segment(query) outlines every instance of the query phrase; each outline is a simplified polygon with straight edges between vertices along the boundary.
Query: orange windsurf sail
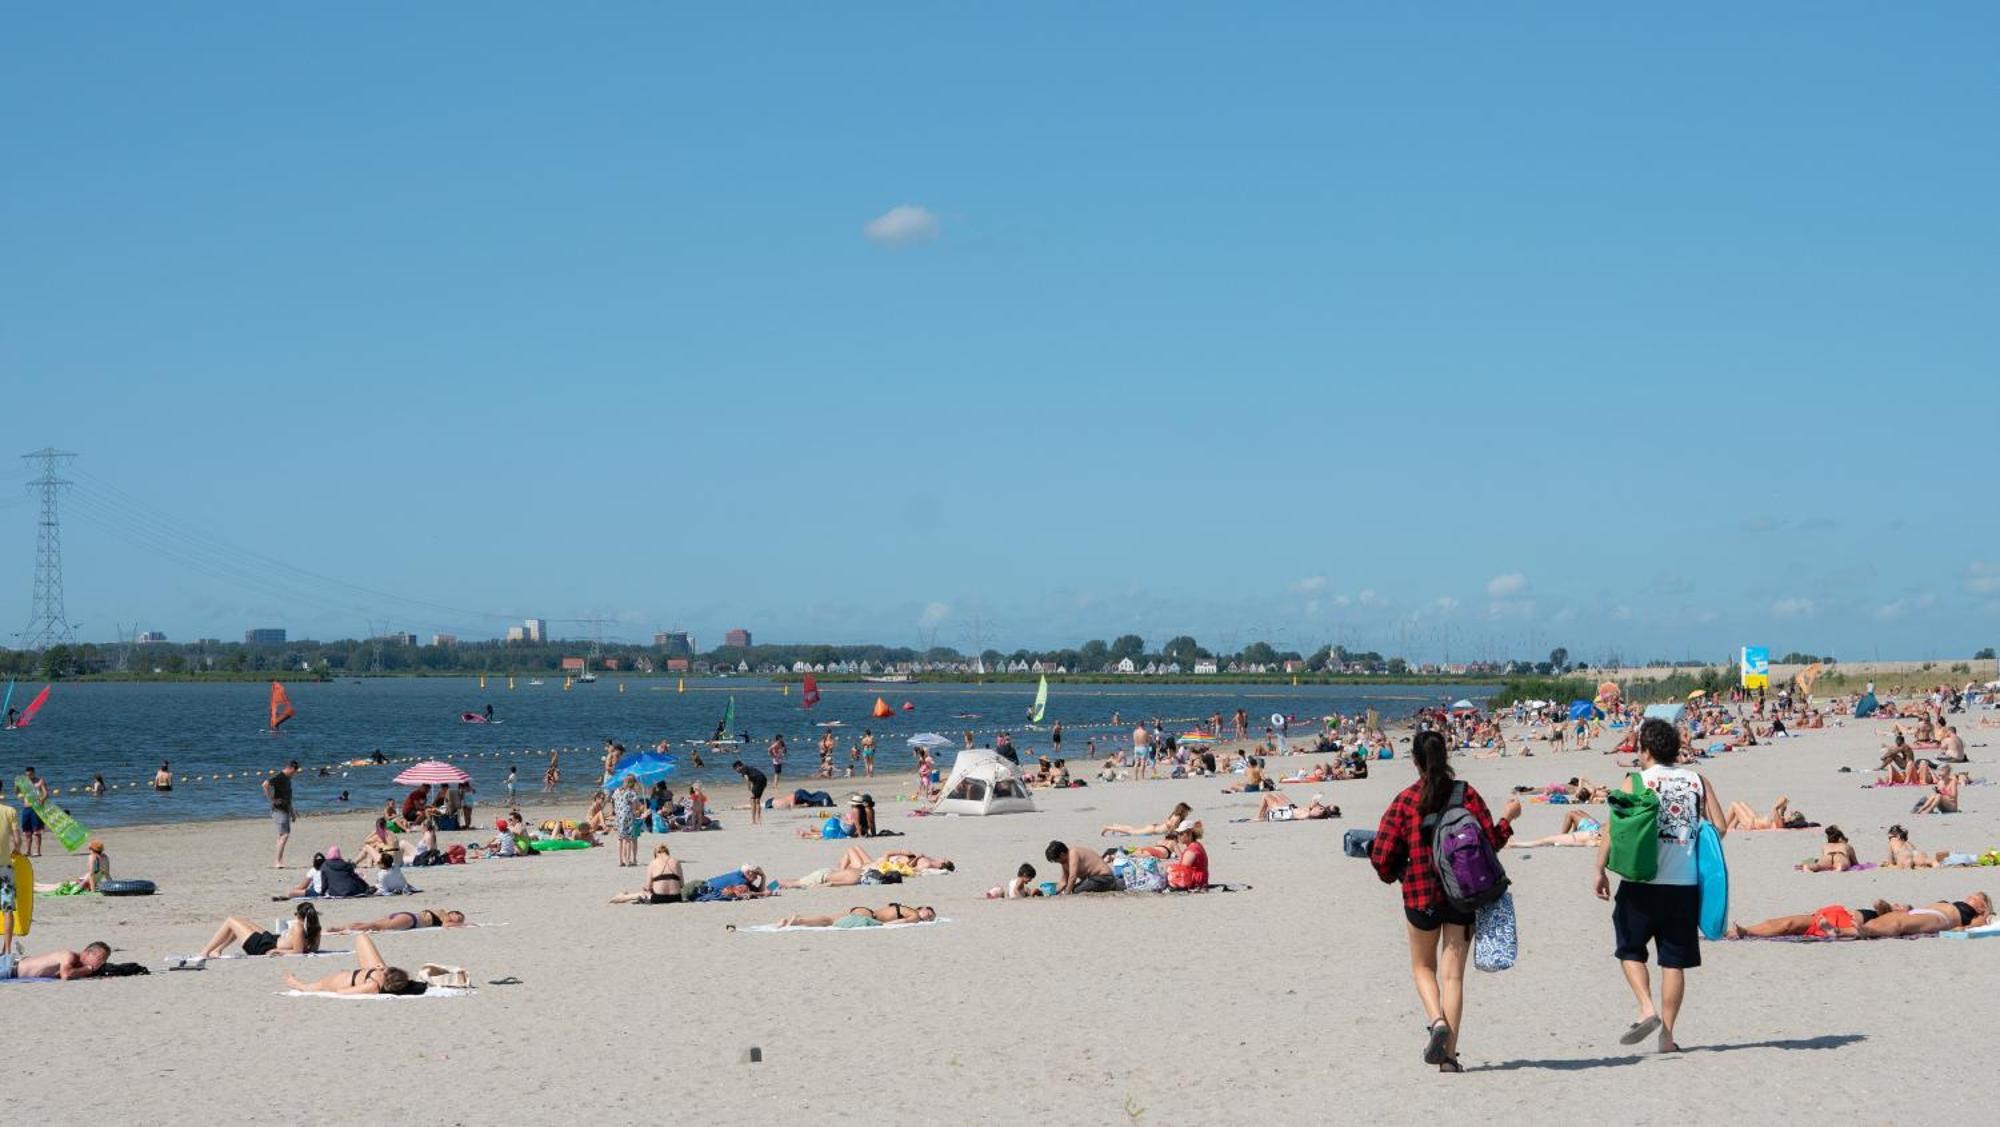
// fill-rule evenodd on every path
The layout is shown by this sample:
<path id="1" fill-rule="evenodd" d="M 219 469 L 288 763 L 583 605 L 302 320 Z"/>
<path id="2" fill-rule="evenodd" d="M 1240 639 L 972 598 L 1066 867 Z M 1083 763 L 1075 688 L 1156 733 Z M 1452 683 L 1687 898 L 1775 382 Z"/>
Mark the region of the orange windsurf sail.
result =
<path id="1" fill-rule="evenodd" d="M 295 716 L 295 711 L 280 682 L 272 681 L 269 703 L 270 728 L 274 731 L 278 730 L 282 724 Z"/>

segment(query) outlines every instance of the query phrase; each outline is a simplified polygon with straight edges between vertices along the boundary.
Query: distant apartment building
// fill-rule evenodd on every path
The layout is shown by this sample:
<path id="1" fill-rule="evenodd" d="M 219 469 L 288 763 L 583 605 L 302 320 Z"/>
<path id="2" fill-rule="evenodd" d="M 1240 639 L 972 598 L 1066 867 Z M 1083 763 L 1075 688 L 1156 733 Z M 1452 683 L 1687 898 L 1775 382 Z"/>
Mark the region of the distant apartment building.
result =
<path id="1" fill-rule="evenodd" d="M 458 640 L 454 634 L 436 633 L 432 635 L 430 645 L 437 647 L 457 646 Z"/>
<path id="2" fill-rule="evenodd" d="M 663 650 L 670 656 L 691 655 L 696 649 L 694 635 L 685 631 L 664 631 L 653 634 L 653 646 Z"/>
<path id="3" fill-rule="evenodd" d="M 269 646 L 284 645 L 287 640 L 287 632 L 285 628 L 252 628 L 246 630 L 244 636 L 244 644 L 250 646 Z"/>
<path id="4" fill-rule="evenodd" d="M 725 647 L 747 648 L 752 645 L 752 635 L 747 629 L 730 629 L 725 635 Z"/>
<path id="5" fill-rule="evenodd" d="M 536 644 L 546 644 L 549 640 L 547 625 L 547 620 L 539 618 L 529 618 L 524 620 L 523 627 L 524 641 Z"/>
<path id="6" fill-rule="evenodd" d="M 518 643 L 526 640 L 526 635 L 525 628 L 521 626 L 512 626 L 507 629 L 506 636 L 506 641 L 512 643 Z"/>
<path id="7" fill-rule="evenodd" d="M 168 640 L 165 632 L 155 631 L 143 631 L 136 636 L 136 643 L 141 644 L 164 643 Z"/>
<path id="8" fill-rule="evenodd" d="M 379 640 L 388 644 L 415 647 L 418 642 L 418 637 L 413 633 L 397 632 L 383 635 Z"/>

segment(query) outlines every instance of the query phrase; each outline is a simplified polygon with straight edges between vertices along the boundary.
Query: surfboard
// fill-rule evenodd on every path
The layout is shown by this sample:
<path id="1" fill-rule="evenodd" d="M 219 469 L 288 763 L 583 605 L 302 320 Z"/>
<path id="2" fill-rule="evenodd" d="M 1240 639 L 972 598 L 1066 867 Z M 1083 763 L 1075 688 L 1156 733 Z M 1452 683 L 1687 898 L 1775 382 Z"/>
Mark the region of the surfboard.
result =
<path id="1" fill-rule="evenodd" d="M 1700 825 L 1697 835 L 1697 868 L 1700 903 L 1700 929 L 1704 937 L 1712 941 L 1721 939 L 1728 926 L 1728 906 L 1729 894 L 1727 865 L 1720 837 L 1711 823 L 1705 821 Z"/>
<path id="2" fill-rule="evenodd" d="M 26 936 L 30 933 L 33 916 L 34 874 L 31 861 L 26 856 L 14 855 L 12 859 L 12 874 L 16 892 L 16 903 L 14 911 L 14 931 L 17 936 Z"/>

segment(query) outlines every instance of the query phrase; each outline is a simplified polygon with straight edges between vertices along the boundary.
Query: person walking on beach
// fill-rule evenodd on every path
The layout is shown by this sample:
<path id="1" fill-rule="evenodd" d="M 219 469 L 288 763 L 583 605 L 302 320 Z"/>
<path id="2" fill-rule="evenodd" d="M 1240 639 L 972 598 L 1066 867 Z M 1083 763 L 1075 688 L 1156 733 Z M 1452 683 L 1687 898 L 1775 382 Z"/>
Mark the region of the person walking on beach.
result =
<path id="1" fill-rule="evenodd" d="M 300 770 L 299 762 L 292 760 L 279 772 L 267 778 L 261 786 L 270 804 L 271 816 L 276 833 L 276 848 L 273 869 L 284 869 L 284 854 L 295 815 L 293 792 L 293 778 Z"/>
<path id="2" fill-rule="evenodd" d="M 1638 1004 L 1638 1017 L 1619 1038 L 1624 1045 L 1635 1045 L 1658 1029 L 1660 1053 L 1679 1052 L 1675 1029 L 1684 998 L 1685 970 L 1700 966 L 1699 936 L 1700 902 L 1695 845 L 1701 821 L 1712 823 L 1719 836 L 1728 832 L 1719 798 L 1704 776 L 1680 766 L 1681 742 L 1677 728 L 1661 719 L 1645 720 L 1639 735 L 1643 786 L 1659 795 L 1657 874 L 1649 882 L 1620 877 L 1613 914 L 1615 955 Z M 1599 899 L 1612 899 L 1607 870 L 1612 835 L 1605 834 L 1598 848 L 1594 890 Z M 1662 970 L 1659 1004 L 1655 1006 L 1647 964 L 1649 942 L 1655 947 Z M 1623 789 L 1636 794 L 1629 776 Z"/>
<path id="3" fill-rule="evenodd" d="M 774 736 L 767 747 L 771 765 L 771 776 L 781 780 L 787 749 L 784 737 L 780 732 Z"/>
<path id="4" fill-rule="evenodd" d="M 638 810 L 640 800 L 637 776 L 627 773 L 614 793 L 614 824 L 619 856 L 618 863 L 619 867 L 637 867 L 638 841 L 640 834 Z"/>
<path id="5" fill-rule="evenodd" d="M 1383 815 L 1369 850 L 1370 861 L 1382 883 L 1401 882 L 1412 976 L 1428 1021 L 1427 1041 L 1422 1060 L 1449 1074 L 1462 1071 L 1456 1055 L 1463 1026 L 1463 977 L 1471 945 L 1474 913 L 1452 906 L 1434 862 L 1432 835 L 1438 821 L 1455 808 L 1462 808 L 1485 833 L 1487 844 L 1496 851 L 1504 847 L 1513 834 L 1512 821 L 1522 813 L 1519 802 L 1510 800 L 1497 823 L 1476 789 L 1455 779 L 1445 738 L 1435 731 L 1424 731 L 1413 739 L 1412 756 L 1420 778 L 1397 795 Z"/>
<path id="6" fill-rule="evenodd" d="M 517 765 L 510 764 L 505 780 L 505 787 L 510 808 L 516 804 L 516 791 L 518 772 Z"/>
<path id="7" fill-rule="evenodd" d="M 761 816 L 763 808 L 762 797 L 769 780 L 765 773 L 738 760 L 732 763 L 732 769 L 742 776 L 750 793 L 750 804 L 751 820 L 753 825 L 761 824 Z"/>

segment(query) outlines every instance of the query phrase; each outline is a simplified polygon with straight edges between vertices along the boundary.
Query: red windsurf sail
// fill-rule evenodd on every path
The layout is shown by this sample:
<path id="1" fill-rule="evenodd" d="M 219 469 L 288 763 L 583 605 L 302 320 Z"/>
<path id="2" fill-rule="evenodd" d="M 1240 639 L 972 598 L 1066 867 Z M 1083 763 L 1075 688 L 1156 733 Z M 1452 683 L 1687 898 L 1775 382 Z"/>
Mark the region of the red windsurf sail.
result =
<path id="1" fill-rule="evenodd" d="M 295 711 L 280 682 L 272 681 L 269 704 L 270 730 L 277 731 L 283 723 L 294 717 Z"/>
<path id="2" fill-rule="evenodd" d="M 820 702 L 821 696 L 814 675 L 808 674 L 804 678 L 802 690 L 802 708 L 809 710 Z"/>
<path id="3" fill-rule="evenodd" d="M 43 688 L 32 700 L 17 719 L 14 726 L 18 728 L 27 728 L 51 695 L 52 684 Z"/>

